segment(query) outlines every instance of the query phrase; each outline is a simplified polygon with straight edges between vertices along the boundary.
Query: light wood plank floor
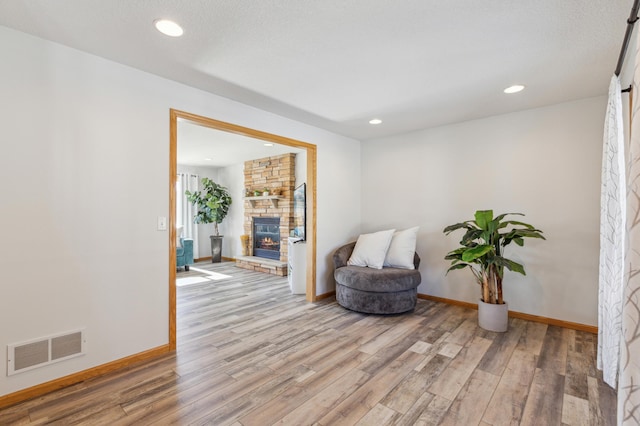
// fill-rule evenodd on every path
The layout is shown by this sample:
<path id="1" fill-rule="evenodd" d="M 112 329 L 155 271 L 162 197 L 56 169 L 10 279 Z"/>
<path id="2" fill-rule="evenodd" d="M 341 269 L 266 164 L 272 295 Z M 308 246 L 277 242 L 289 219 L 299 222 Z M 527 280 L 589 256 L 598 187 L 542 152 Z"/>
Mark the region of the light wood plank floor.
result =
<path id="1" fill-rule="evenodd" d="M 512 320 L 507 334 L 486 332 L 476 326 L 476 311 L 419 299 L 414 313 L 397 316 L 370 316 L 347 311 L 330 299 L 316 304 L 306 303 L 303 296 L 291 295 L 285 279 L 239 269 L 230 263 L 197 265 L 232 277 L 178 288 L 178 352 L 156 360 L 63 389 L 0 411 L 0 424 L 163 425 L 167 424 L 252 425 L 516 425 L 607 425 L 615 423 L 615 392 L 604 384 L 595 366 L 596 335 L 517 319 Z M 177 277 L 199 275 L 192 270 Z"/>

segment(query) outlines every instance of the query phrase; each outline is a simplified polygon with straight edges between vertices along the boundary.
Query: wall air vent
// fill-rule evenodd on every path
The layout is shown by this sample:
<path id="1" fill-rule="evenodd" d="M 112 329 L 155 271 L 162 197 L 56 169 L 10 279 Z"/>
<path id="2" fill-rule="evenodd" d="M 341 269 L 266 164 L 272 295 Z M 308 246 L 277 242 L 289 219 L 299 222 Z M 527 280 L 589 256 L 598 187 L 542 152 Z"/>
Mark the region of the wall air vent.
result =
<path id="1" fill-rule="evenodd" d="M 72 331 L 48 336 L 19 343 L 9 344 L 7 347 L 7 376 L 47 365 L 68 359 L 83 355 L 85 354 L 85 342 L 84 329 Z"/>

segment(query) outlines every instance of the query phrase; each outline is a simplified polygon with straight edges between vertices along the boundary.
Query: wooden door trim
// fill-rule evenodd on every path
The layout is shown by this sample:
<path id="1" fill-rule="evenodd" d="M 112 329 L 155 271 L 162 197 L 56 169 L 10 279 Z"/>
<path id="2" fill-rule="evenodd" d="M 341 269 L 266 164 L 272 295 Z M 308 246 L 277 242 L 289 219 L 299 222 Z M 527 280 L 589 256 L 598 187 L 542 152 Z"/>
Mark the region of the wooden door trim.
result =
<path id="1" fill-rule="evenodd" d="M 203 126 L 270 142 L 307 150 L 307 174 L 306 178 L 308 191 L 307 196 L 307 224 L 309 228 L 307 234 L 307 243 L 306 300 L 314 303 L 317 299 L 316 293 L 317 213 L 317 146 L 313 144 L 269 133 L 218 120 L 174 109 L 170 109 L 170 139 L 169 220 L 169 345 L 174 351 L 177 345 L 176 324 L 176 237 L 175 232 L 176 212 L 177 146 L 177 128 L 178 120 L 183 120 Z"/>

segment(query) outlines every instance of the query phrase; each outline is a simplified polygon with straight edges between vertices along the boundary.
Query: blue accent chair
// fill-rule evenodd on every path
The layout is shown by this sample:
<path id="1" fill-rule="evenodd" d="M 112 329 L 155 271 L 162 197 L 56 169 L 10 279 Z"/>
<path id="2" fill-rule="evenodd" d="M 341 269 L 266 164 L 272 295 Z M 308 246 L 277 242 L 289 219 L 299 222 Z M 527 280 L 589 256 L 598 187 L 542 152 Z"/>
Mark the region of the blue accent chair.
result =
<path id="1" fill-rule="evenodd" d="M 189 265 L 194 263 L 193 252 L 193 240 L 186 238 L 180 238 L 180 245 L 176 247 L 176 252 L 177 264 L 177 268 L 184 267 L 185 271 L 189 271 Z"/>

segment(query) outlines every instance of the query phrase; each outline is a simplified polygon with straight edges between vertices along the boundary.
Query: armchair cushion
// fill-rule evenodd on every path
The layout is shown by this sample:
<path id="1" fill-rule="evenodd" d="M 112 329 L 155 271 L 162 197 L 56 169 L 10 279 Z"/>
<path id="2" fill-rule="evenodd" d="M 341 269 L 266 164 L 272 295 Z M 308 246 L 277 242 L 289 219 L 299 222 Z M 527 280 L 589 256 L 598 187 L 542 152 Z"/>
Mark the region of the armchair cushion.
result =
<path id="1" fill-rule="evenodd" d="M 404 269 L 387 267 L 380 269 L 359 266 L 349 265 L 348 261 L 356 244 L 354 241 L 339 248 L 334 252 L 333 258 L 335 266 L 334 276 L 336 283 L 336 301 L 345 308 L 359 312 L 378 314 L 396 314 L 411 311 L 415 307 L 417 299 L 417 288 L 421 282 L 421 275 L 419 270 L 420 258 L 417 253 L 413 252 L 413 265 L 415 269 Z"/>
<path id="2" fill-rule="evenodd" d="M 180 247 L 176 247 L 176 253 L 177 267 L 185 267 L 187 270 L 189 265 L 194 263 L 193 252 L 193 240 L 186 238 L 181 238 L 181 243 Z"/>
<path id="3" fill-rule="evenodd" d="M 421 281 L 421 276 L 419 271 L 393 268 L 384 268 L 380 270 L 372 270 L 368 268 L 353 266 L 346 266 L 335 270 L 334 276 L 337 282 L 353 289 L 383 293 L 388 293 L 413 289 L 417 288 Z"/>

